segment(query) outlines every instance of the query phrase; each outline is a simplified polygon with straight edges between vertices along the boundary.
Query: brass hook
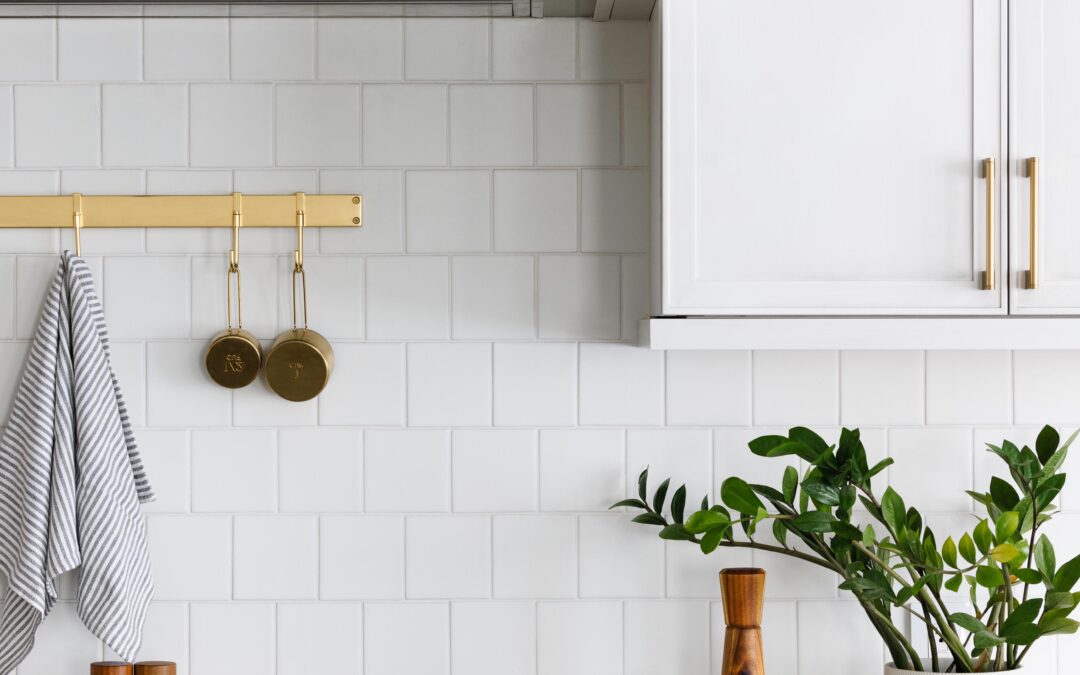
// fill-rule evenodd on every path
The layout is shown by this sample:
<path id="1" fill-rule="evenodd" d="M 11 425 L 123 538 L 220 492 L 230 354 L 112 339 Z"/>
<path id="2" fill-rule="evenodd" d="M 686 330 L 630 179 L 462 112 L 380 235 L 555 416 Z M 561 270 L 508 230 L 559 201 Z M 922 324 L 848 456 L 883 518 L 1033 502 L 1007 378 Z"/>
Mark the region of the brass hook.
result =
<path id="1" fill-rule="evenodd" d="M 239 238 L 242 225 L 242 194 L 236 191 L 233 195 L 232 231 L 232 246 L 229 253 L 229 265 L 227 275 L 227 326 L 230 331 L 233 327 L 232 320 L 232 278 L 234 274 L 236 278 L 237 311 L 236 316 L 238 330 L 242 329 L 241 280 L 239 269 Z"/>
<path id="2" fill-rule="evenodd" d="M 72 221 L 74 236 L 74 241 L 75 255 L 81 257 L 81 240 L 82 218 L 82 194 L 77 192 L 72 194 L 73 206 Z"/>
<path id="3" fill-rule="evenodd" d="M 306 196 L 304 192 L 296 192 L 296 217 L 297 239 L 297 247 L 294 253 L 294 271 L 303 273 L 305 211 L 306 203 Z"/>

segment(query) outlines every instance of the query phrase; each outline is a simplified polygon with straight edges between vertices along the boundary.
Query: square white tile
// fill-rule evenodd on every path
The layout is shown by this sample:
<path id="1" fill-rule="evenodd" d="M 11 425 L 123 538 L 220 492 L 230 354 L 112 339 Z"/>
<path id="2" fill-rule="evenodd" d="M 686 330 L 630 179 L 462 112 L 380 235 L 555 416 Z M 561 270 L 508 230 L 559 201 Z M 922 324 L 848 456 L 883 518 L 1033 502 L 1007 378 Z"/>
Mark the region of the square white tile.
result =
<path id="1" fill-rule="evenodd" d="M 307 675 L 318 672 L 348 674 L 358 674 L 362 671 L 363 659 L 363 610 L 360 604 L 282 604 L 277 607 L 276 633 L 277 637 L 277 675 Z"/>
<path id="2" fill-rule="evenodd" d="M 283 282 L 278 258 L 271 256 L 245 255 L 246 237 L 241 232 L 240 289 L 240 310 L 244 328 L 260 339 L 268 340 L 277 337 L 279 324 L 278 317 L 279 287 Z M 228 248 L 223 248 L 221 252 L 211 256 L 195 256 L 191 258 L 192 291 L 192 338 L 206 341 L 227 327 L 227 290 Z M 233 323 L 237 323 L 235 279 L 233 280 Z"/>
<path id="3" fill-rule="evenodd" d="M 171 18 L 146 18 L 143 23 L 143 52 L 145 80 L 226 80 L 229 76 L 229 21 L 213 18 Z"/>
<path id="4" fill-rule="evenodd" d="M 406 597 L 413 599 L 438 598 L 488 598 L 491 592 L 491 522 L 488 516 L 456 516 L 415 516 L 406 518 Z M 430 551 L 440 551 L 438 556 L 430 555 Z"/>
<path id="5" fill-rule="evenodd" d="M 273 430 L 241 430 L 237 429 L 205 430 L 196 429 L 191 432 L 192 507 L 194 511 L 217 512 L 274 511 L 277 506 L 277 438 Z"/>
<path id="6" fill-rule="evenodd" d="M 582 343 L 580 353 L 580 423 L 587 425 L 660 425 L 664 415 L 663 388 L 663 354 L 623 344 Z"/>
<path id="7" fill-rule="evenodd" d="M 268 166 L 272 164 L 272 147 L 273 87 L 267 84 L 192 84 L 190 88 L 190 164 L 196 167 L 235 167 Z"/>
<path id="8" fill-rule="evenodd" d="M 565 339 L 618 339 L 621 335 L 620 300 L 620 261 L 617 256 L 543 256 L 539 258 L 539 334 L 540 338 Z"/>
<path id="9" fill-rule="evenodd" d="M 573 426 L 577 418 L 577 345 L 572 343 L 504 343 L 494 345 L 494 422 L 500 426 Z"/>
<path id="10" fill-rule="evenodd" d="M 540 507 L 542 511 L 605 511 L 614 503 L 625 497 L 625 440 L 623 431 L 575 429 L 571 430 L 541 430 L 540 435 Z"/>
<path id="11" fill-rule="evenodd" d="M 135 433 L 141 458 L 155 495 L 155 501 L 142 505 L 145 513 L 182 513 L 190 510 L 191 477 L 190 472 L 190 449 L 189 432 L 185 430 L 137 429 Z"/>
<path id="12" fill-rule="evenodd" d="M 181 84 L 135 84 L 131 85 L 107 84 L 102 87 L 102 162 L 108 166 L 179 166 L 187 163 L 187 88 Z"/>
<path id="13" fill-rule="evenodd" d="M 326 388 L 319 396 L 318 412 L 320 425 L 395 426 L 403 425 L 405 417 L 404 382 L 405 354 L 401 344 L 339 343 L 334 345 L 335 361 L 334 372 Z"/>
<path id="14" fill-rule="evenodd" d="M 237 426 L 266 427 L 268 420 L 272 420 L 275 425 L 280 427 L 293 426 L 313 426 L 317 424 L 318 410 L 318 402 L 315 398 L 304 402 L 293 402 L 282 398 L 275 393 L 265 384 L 265 380 L 261 379 L 247 387 L 233 391 L 233 424 Z"/>
<path id="15" fill-rule="evenodd" d="M 97 166 L 100 158 L 99 136 L 100 124 L 100 106 L 99 87 L 95 85 L 36 85 L 17 85 L 14 89 L 14 118 L 19 137 L 15 147 L 15 164 L 19 167 L 42 167 Z"/>
<path id="16" fill-rule="evenodd" d="M 191 671 L 203 675 L 228 675 L 239 672 L 266 673 L 275 671 L 275 609 L 273 604 L 223 604 L 192 604 L 191 609 L 190 631 L 191 637 Z"/>
<path id="17" fill-rule="evenodd" d="M 732 567 L 752 567 L 752 550 L 744 548 L 720 548 L 708 555 L 703 554 L 699 546 L 691 542 L 681 541 L 670 541 L 665 543 L 666 596 L 670 598 L 721 598 L 718 573 L 722 569 Z M 689 496 L 687 514 L 700 508 L 700 503 Z"/>
<path id="18" fill-rule="evenodd" d="M 320 231 L 320 252 L 325 253 L 394 253 L 403 251 L 403 173 L 395 170 L 354 171 L 350 170 L 322 170 L 320 174 L 320 187 L 323 194 L 356 194 L 362 196 L 362 218 L 365 223 L 375 223 L 371 227 L 327 229 Z"/>
<path id="19" fill-rule="evenodd" d="M 546 84 L 537 86 L 537 128 L 538 164 L 545 166 L 614 166 L 619 164 L 621 152 L 621 135 L 620 124 L 621 110 L 619 85 L 614 84 Z"/>
<path id="20" fill-rule="evenodd" d="M 798 654 L 799 672 L 876 672 L 883 662 L 883 652 L 878 635 L 858 604 L 854 602 L 799 602 L 798 607 Z M 847 636 L 845 640 L 837 641 L 830 638 L 838 634 Z M 830 644 L 830 649 L 821 649 L 822 644 Z"/>
<path id="21" fill-rule="evenodd" d="M 171 602 L 155 602 L 150 605 L 143 628 L 142 641 L 139 652 L 139 661 L 166 657 L 176 663 L 176 675 L 189 675 L 189 607 L 187 603 Z M 117 656 L 106 646 L 106 659 L 117 660 Z"/>
<path id="22" fill-rule="evenodd" d="M 402 79 L 403 20 L 391 18 L 372 19 L 366 18 L 324 18 L 317 21 L 318 40 L 317 51 L 317 62 L 318 78 L 324 80 L 374 81 L 384 80 L 398 80 Z"/>
<path id="23" fill-rule="evenodd" d="M 578 199 L 577 172 L 572 170 L 508 171 L 494 171 L 494 243 L 496 252 L 570 252 L 578 249 Z"/>
<path id="24" fill-rule="evenodd" d="M 189 260 L 185 257 L 142 256 L 138 257 L 110 257 L 104 261 L 104 303 L 105 317 L 114 338 L 163 338 L 168 339 L 187 338 L 190 332 Z"/>
<path id="25" fill-rule="evenodd" d="M 11 85 L 0 86 L 0 167 L 12 167 L 14 163 L 13 146 L 14 135 L 13 98 L 13 89 Z"/>
<path id="26" fill-rule="evenodd" d="M 147 422 L 154 426 L 216 426 L 230 424 L 232 392 L 213 383 L 204 371 L 205 345 L 200 342 L 160 342 L 147 344 Z"/>
<path id="27" fill-rule="evenodd" d="M 366 294 L 367 323 L 365 336 L 374 340 L 397 339 L 446 339 L 450 336 L 449 303 L 449 260 L 444 257 L 383 257 L 367 259 Z"/>
<path id="28" fill-rule="evenodd" d="M 468 18 L 417 18 L 405 22 L 405 78 L 411 80 L 464 80 L 487 79 L 489 75 L 489 23 L 488 19 Z"/>
<path id="29" fill-rule="evenodd" d="M 576 62 L 576 20 L 546 16 L 543 21 L 517 21 L 513 19 L 494 19 L 492 23 L 492 46 L 493 80 L 575 80 Z"/>
<path id="30" fill-rule="evenodd" d="M 801 351 L 758 351 L 753 354 L 753 383 L 754 423 L 761 425 L 789 424 L 806 426 L 836 423 L 839 417 L 839 380 L 837 351 Z"/>
<path id="31" fill-rule="evenodd" d="M 629 601 L 625 608 L 625 640 L 627 675 L 677 675 L 681 673 L 704 673 L 709 671 L 710 639 L 710 618 L 709 603 L 701 601 Z"/>
<path id="32" fill-rule="evenodd" d="M 406 175 L 406 221 L 407 247 L 410 252 L 473 252 L 490 250 L 491 232 L 491 175 L 485 171 L 408 171 Z"/>
<path id="33" fill-rule="evenodd" d="M 645 80 L 649 79 L 650 57 L 650 26 L 648 22 L 638 21 L 608 21 L 604 22 L 579 22 L 578 27 L 580 79 L 585 80 Z"/>
<path id="34" fill-rule="evenodd" d="M 480 512 L 531 511 L 537 508 L 537 435 L 533 430 L 455 430 L 452 436 L 452 507 L 455 512 Z"/>
<path id="35" fill-rule="evenodd" d="M 582 185 L 581 222 L 581 245 L 583 251 L 598 252 L 644 252 L 648 251 L 649 185 L 647 172 L 637 170 L 583 170 L 581 176 Z"/>
<path id="36" fill-rule="evenodd" d="M 649 164 L 650 152 L 650 93 L 648 84 L 627 83 L 622 86 L 623 142 L 622 161 L 625 166 L 644 166 Z"/>
<path id="37" fill-rule="evenodd" d="M 363 671 L 365 675 L 450 675 L 450 635 L 449 608 L 446 603 L 415 603 L 401 604 L 370 603 L 365 605 L 364 624 L 365 661 Z"/>
<path id="38" fill-rule="evenodd" d="M 491 393 L 492 361 L 491 344 L 452 343 L 414 343 L 407 346 L 407 382 L 408 422 L 410 426 L 486 426 L 491 424 L 492 404 Z"/>
<path id="39" fill-rule="evenodd" d="M 450 133 L 451 163 L 456 166 L 530 166 L 533 162 L 533 88 L 528 85 L 454 85 L 450 87 Z"/>
<path id="40" fill-rule="evenodd" d="M 530 339 L 536 335 L 534 306 L 535 282 L 534 259 L 530 256 L 457 256 L 452 259 L 452 326 L 454 339 Z"/>
<path id="41" fill-rule="evenodd" d="M 544 602 L 537 605 L 537 675 L 623 675 L 623 608 L 620 602 L 580 602 Z"/>
<path id="42" fill-rule="evenodd" d="M 316 599 L 318 584 L 318 522 L 315 516 L 237 516 L 235 522 L 234 599 Z"/>
<path id="43" fill-rule="evenodd" d="M 906 429 L 891 429 L 888 436 L 889 454 L 896 462 L 889 467 L 889 482 L 909 504 L 923 511 L 968 511 L 972 502 L 964 491 L 972 488 L 973 466 L 973 437 L 970 429 L 956 428 L 910 428 Z M 927 471 L 927 466 L 934 466 L 934 471 Z"/>
<path id="44" fill-rule="evenodd" d="M 1080 371 L 1080 351 L 1025 351 L 1013 352 L 1014 374 L 1014 400 L 1016 423 L 1021 424 L 1045 424 L 1053 420 L 1075 424 L 1080 421 L 1080 394 L 1070 383 Z"/>
<path id="45" fill-rule="evenodd" d="M 358 256 L 326 256 L 304 255 L 304 275 L 293 275 L 294 263 L 291 257 L 278 258 L 278 331 L 284 331 L 293 328 L 293 292 L 296 298 L 296 325 L 304 325 L 304 285 L 306 277 L 307 291 L 307 313 L 310 327 L 330 340 L 363 338 L 364 330 L 363 301 L 363 259 Z"/>
<path id="46" fill-rule="evenodd" d="M 704 351 L 669 351 L 666 358 L 665 385 L 667 423 L 675 425 L 741 425 L 751 423 L 751 354 L 746 351 Z"/>
<path id="47" fill-rule="evenodd" d="M 536 634 L 535 605 L 527 602 L 456 602 L 451 605 L 451 672 L 475 675 L 535 675 L 536 663 Z"/>
<path id="48" fill-rule="evenodd" d="M 364 437 L 365 510 L 371 512 L 433 512 L 450 510 L 450 441 L 448 432 L 430 430 L 366 430 Z"/>
<path id="49" fill-rule="evenodd" d="M 447 160 L 447 90 L 445 85 L 433 84 L 376 84 L 363 86 L 363 164 L 368 167 L 387 166 L 444 166 Z"/>
<path id="50" fill-rule="evenodd" d="M 359 511 L 363 508 L 362 475 L 363 460 L 360 431 L 344 429 L 288 429 L 279 431 L 279 480 L 280 510 L 284 512 L 338 512 Z"/>
<path id="51" fill-rule="evenodd" d="M 6 18 L 0 20 L 0 81 L 42 81 L 56 79 L 56 22 L 52 19 Z"/>
<path id="52" fill-rule="evenodd" d="M 919 351 L 858 350 L 842 352 L 840 358 L 841 420 L 846 425 L 890 424 L 905 425 L 921 424 L 924 419 L 925 400 L 924 353 Z"/>
<path id="53" fill-rule="evenodd" d="M 58 68 L 60 80 L 111 80 L 115 81 L 140 80 L 142 71 L 141 46 L 141 22 L 137 19 L 111 18 L 97 18 L 92 20 L 60 18 L 58 22 Z"/>
<path id="54" fill-rule="evenodd" d="M 576 596 L 578 588 L 577 542 L 578 538 L 576 518 L 566 515 L 498 515 L 493 518 L 493 537 L 494 595 L 498 598 L 568 598 Z"/>
<path id="55" fill-rule="evenodd" d="M 325 515 L 320 518 L 320 599 L 327 600 L 369 599 L 395 599 L 404 597 L 405 559 L 404 518 L 399 516 L 383 516 Z"/>
<path id="56" fill-rule="evenodd" d="M 315 20 L 307 18 L 275 18 L 235 18 L 231 20 L 230 47 L 231 79 L 236 80 L 314 80 L 315 68 Z"/>
<path id="57" fill-rule="evenodd" d="M 1012 353 L 1006 351 L 927 351 L 926 356 L 926 423 L 931 424 L 1007 424 L 1013 421 L 1012 399 L 1008 394 L 1013 385 Z"/>
<path id="58" fill-rule="evenodd" d="M 232 518 L 228 516 L 206 516 L 152 515 L 147 518 L 148 539 L 157 600 L 229 600 L 232 596 Z"/>
<path id="59" fill-rule="evenodd" d="M 638 474 L 648 466 L 652 487 L 658 486 L 662 480 L 670 478 L 666 512 L 677 487 L 686 485 L 686 514 L 692 513 L 703 497 L 710 494 L 712 489 L 712 435 L 709 429 L 691 430 L 669 429 L 632 429 L 627 431 L 627 494 L 636 495 Z"/>
<path id="60" fill-rule="evenodd" d="M 655 527 L 648 527 L 632 522 L 628 514 L 582 516 L 579 520 L 580 536 L 580 597 L 608 597 L 612 598 L 661 597 L 664 593 L 664 541 L 659 538 Z"/>
<path id="61" fill-rule="evenodd" d="M 360 162 L 360 86 L 351 84 L 282 84 L 275 89 L 275 134 L 276 164 L 283 166 L 354 166 Z"/>

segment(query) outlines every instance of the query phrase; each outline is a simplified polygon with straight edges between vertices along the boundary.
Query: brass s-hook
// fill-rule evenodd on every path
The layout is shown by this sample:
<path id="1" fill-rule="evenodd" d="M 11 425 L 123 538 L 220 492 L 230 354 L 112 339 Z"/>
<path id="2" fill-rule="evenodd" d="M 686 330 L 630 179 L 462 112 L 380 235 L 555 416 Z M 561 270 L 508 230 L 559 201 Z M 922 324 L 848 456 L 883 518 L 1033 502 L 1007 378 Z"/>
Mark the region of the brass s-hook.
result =
<path id="1" fill-rule="evenodd" d="M 81 243 L 82 215 L 83 206 L 81 193 L 76 192 L 72 194 L 72 222 L 74 237 L 74 241 L 75 255 L 81 257 Z"/>

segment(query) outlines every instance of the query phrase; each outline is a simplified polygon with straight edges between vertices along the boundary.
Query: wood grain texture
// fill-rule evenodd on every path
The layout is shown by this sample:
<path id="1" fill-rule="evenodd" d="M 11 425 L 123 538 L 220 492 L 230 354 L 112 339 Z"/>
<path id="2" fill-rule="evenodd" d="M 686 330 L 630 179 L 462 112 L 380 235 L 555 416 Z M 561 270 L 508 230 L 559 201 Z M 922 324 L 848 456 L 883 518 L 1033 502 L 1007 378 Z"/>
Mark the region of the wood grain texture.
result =
<path id="1" fill-rule="evenodd" d="M 753 568 L 733 568 L 720 571 L 720 578 L 723 608 L 726 627 L 721 675 L 765 675 L 762 641 L 760 626 L 764 600 L 765 570 Z"/>
<path id="2" fill-rule="evenodd" d="M 132 675 L 132 664 L 123 662 L 111 661 L 106 662 L 95 662 L 90 665 L 90 675 Z"/>
<path id="3" fill-rule="evenodd" d="M 134 667 L 134 675 L 176 675 L 176 663 L 167 661 L 147 661 L 136 663 Z"/>

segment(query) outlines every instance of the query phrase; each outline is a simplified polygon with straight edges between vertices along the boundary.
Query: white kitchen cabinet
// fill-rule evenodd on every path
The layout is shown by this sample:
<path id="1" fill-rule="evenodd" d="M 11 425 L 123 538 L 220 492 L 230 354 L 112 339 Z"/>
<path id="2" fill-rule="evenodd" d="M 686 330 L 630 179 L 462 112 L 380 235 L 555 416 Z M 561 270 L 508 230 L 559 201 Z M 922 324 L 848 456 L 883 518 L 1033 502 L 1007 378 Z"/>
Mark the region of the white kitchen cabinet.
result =
<path id="1" fill-rule="evenodd" d="M 1010 3 L 1010 157 L 1009 175 L 1011 238 L 1011 312 L 1015 314 L 1080 314 L 1080 130 L 1080 5 L 1076 0 L 1028 0 Z M 1037 172 L 1031 176 L 1029 159 L 1037 159 Z M 1030 286 L 1033 267 L 1037 283 L 1035 289 Z"/>
<path id="2" fill-rule="evenodd" d="M 995 315 L 1007 312 L 1003 215 L 1005 114 L 1003 0 L 661 0 L 655 15 L 661 43 L 656 84 L 660 161 L 659 256 L 657 315 Z M 1050 31 L 1058 70 L 1047 71 L 1046 87 L 1065 100 L 1058 116 L 1080 117 L 1080 87 L 1061 92 L 1071 75 L 1080 75 L 1080 44 L 1068 38 L 1080 24 L 1076 0 L 1053 0 L 1045 8 L 1071 20 Z M 1061 195 L 1071 175 L 1080 172 L 1080 132 L 1045 162 L 1060 173 L 1044 188 L 1045 211 L 1057 205 L 1061 221 L 1080 215 L 1080 194 Z M 1061 282 L 1080 306 L 1080 251 L 1079 226 L 1071 241 L 1061 234 L 1045 243 L 1070 249 L 1047 254 L 1045 283 Z M 982 171 L 986 157 L 996 160 L 996 180 L 987 180 Z"/>

